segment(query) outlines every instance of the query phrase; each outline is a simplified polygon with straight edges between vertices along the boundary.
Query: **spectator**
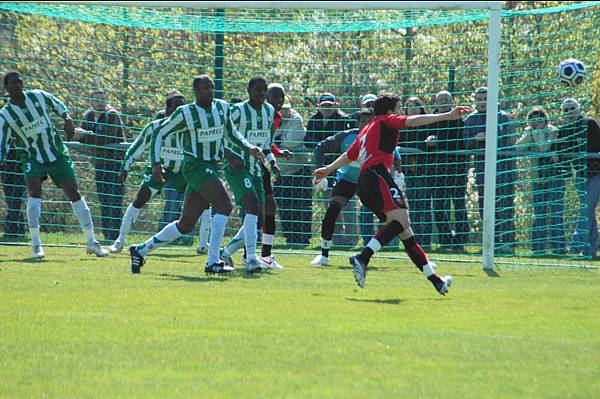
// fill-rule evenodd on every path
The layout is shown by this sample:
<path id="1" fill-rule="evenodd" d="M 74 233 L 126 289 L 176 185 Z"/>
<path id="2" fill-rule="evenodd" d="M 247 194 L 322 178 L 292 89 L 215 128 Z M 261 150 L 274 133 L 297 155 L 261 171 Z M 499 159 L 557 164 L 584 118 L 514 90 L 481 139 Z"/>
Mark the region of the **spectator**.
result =
<path id="1" fill-rule="evenodd" d="M 401 132 L 399 142 L 401 146 L 418 150 L 418 153 L 403 155 L 403 164 L 406 177 L 406 196 L 410 205 L 412 226 L 413 231 L 424 250 L 431 250 L 433 229 L 432 222 L 431 205 L 433 193 L 435 186 L 435 170 L 431 155 L 426 153 L 428 149 L 426 139 L 429 135 L 427 125 L 418 127 L 409 127 Z M 404 104 L 404 114 L 408 116 L 427 114 L 423 101 L 417 97 L 409 97 Z"/>
<path id="2" fill-rule="evenodd" d="M 108 93 L 104 90 L 97 90 L 91 93 L 90 108 L 83 115 L 81 126 L 86 132 L 79 141 L 92 146 L 91 152 L 95 169 L 95 175 L 96 187 L 101 208 L 102 231 L 105 239 L 115 241 L 119 234 L 119 230 L 123 214 L 122 205 L 124 193 L 124 184 L 118 178 L 124 153 L 123 149 L 117 149 L 108 145 L 125 141 L 123 125 L 120 114 L 108 101 Z"/>
<path id="3" fill-rule="evenodd" d="M 4 239 L 17 239 L 25 237 L 25 229 L 24 212 L 21 207 L 24 201 L 26 192 L 26 186 L 20 163 L 17 159 L 17 151 L 12 147 L 7 153 L 2 171 L 2 183 L 7 209 L 6 218 L 4 222 Z"/>
<path id="4" fill-rule="evenodd" d="M 529 157 L 531 164 L 531 187 L 533 195 L 534 220 L 530 237 L 532 251 L 536 254 L 545 254 L 546 243 L 550 243 L 554 254 L 564 253 L 565 247 L 563 216 L 564 208 L 563 204 L 565 187 L 563 169 L 556 155 L 534 155 Z M 549 123 L 547 113 L 542 107 L 535 107 L 526 116 L 527 126 L 522 137 L 517 140 L 516 144 L 520 149 L 548 154 L 558 141 L 558 129 Z M 546 237 L 548 231 L 550 237 Z"/>
<path id="5" fill-rule="evenodd" d="M 275 183 L 273 188 L 274 194 L 280 213 L 282 232 L 288 244 L 294 244 L 305 245 L 309 244 L 311 236 L 312 210 L 312 162 L 311 151 L 304 146 L 304 138 L 306 134 L 302 118 L 298 112 L 291 108 L 290 100 L 287 96 L 281 110 L 282 118 L 281 126 L 275 131 L 274 142 L 281 150 L 288 150 L 294 154 L 288 159 L 280 159 L 279 164 L 281 171 L 280 177 Z"/>
<path id="6" fill-rule="evenodd" d="M 463 252 L 469 230 L 465 198 L 466 192 L 468 168 L 466 154 L 451 153 L 455 151 L 464 151 L 465 147 L 463 139 L 463 121 L 459 119 L 438 122 L 428 126 L 430 135 L 426 138 L 428 150 L 435 150 L 433 161 L 433 171 L 434 177 L 432 186 L 436 187 L 431 191 L 433 198 L 433 212 L 439 234 L 441 248 Z M 451 93 L 447 91 L 441 91 L 435 95 L 434 103 L 436 107 L 434 114 L 450 112 L 454 107 L 454 100 Z M 451 229 L 450 214 L 452 207 L 454 211 L 454 230 Z"/>
<path id="7" fill-rule="evenodd" d="M 590 157 L 584 162 L 574 159 L 572 163 L 576 170 L 577 189 L 580 197 L 580 215 L 575 232 L 571 241 L 570 250 L 584 256 L 596 257 L 597 253 L 599 233 L 596 218 L 596 208 L 600 199 L 600 159 Z M 562 160 L 568 159 L 565 155 L 585 150 L 589 153 L 598 154 L 600 150 L 600 125 L 596 119 L 585 116 L 578 103 L 575 99 L 569 98 L 563 101 L 561 106 L 563 123 L 559 130 L 559 142 L 554 146 Z"/>
<path id="8" fill-rule="evenodd" d="M 500 253 L 514 253 L 515 232 L 514 227 L 514 187 L 516 167 L 515 161 L 512 155 L 505 155 L 498 153 L 497 162 L 495 220 L 496 251 Z M 464 137 L 467 148 L 479 150 L 475 157 L 475 169 L 479 200 L 479 212 L 483 220 L 485 153 L 485 147 L 486 117 L 487 107 L 487 87 L 480 87 L 475 92 L 475 111 L 468 115 L 464 123 Z M 515 139 L 515 126 L 509 115 L 502 110 L 498 110 L 498 116 L 497 147 L 498 151 L 506 150 L 514 145 Z"/>
<path id="9" fill-rule="evenodd" d="M 360 104 L 360 109 L 350 114 L 350 117 L 358 122 L 360 118 L 361 110 L 364 109 L 369 109 L 373 110 L 374 103 L 377 98 L 378 97 L 374 94 L 366 94 L 361 97 Z"/>
<path id="10" fill-rule="evenodd" d="M 312 116 L 307 125 L 307 131 L 304 140 L 305 146 L 313 150 L 317 143 L 338 132 L 350 129 L 356 127 L 356 119 L 353 119 L 344 113 L 339 109 L 339 104 L 333 94 L 329 93 L 324 93 L 319 97 L 318 104 L 318 112 Z"/>

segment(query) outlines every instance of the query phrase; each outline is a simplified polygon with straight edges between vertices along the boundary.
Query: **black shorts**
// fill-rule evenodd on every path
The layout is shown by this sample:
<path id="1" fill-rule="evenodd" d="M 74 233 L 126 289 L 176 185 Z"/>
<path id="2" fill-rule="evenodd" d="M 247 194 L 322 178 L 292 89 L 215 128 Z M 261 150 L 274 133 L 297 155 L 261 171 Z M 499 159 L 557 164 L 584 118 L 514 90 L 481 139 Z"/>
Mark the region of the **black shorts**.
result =
<path id="1" fill-rule="evenodd" d="M 397 209 L 405 209 L 406 205 L 401 191 L 394 182 L 392 177 L 386 168 L 381 164 L 361 171 L 358 184 L 358 194 L 362 203 L 382 220 L 385 220 L 385 213 Z"/>
<path id="2" fill-rule="evenodd" d="M 263 184 L 265 195 L 272 195 L 273 191 L 271 179 L 271 172 L 261 163 L 263 178 Z"/>
<path id="3" fill-rule="evenodd" d="M 355 195 L 357 191 L 358 185 L 344 180 L 336 180 L 330 197 L 339 196 L 349 199 Z"/>

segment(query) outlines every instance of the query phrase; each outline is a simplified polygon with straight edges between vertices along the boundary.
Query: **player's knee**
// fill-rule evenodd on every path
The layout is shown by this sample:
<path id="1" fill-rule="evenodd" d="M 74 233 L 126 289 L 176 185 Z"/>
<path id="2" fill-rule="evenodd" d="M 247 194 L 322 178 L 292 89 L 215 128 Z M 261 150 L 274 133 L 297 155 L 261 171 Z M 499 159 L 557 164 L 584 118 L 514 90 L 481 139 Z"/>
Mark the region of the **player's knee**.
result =
<path id="1" fill-rule="evenodd" d="M 404 241 L 414 236 L 414 233 L 410 227 L 406 227 L 399 235 L 400 240 Z"/>
<path id="2" fill-rule="evenodd" d="M 211 203 L 212 208 L 215 213 L 220 214 L 227 216 L 229 216 L 233 209 L 233 206 L 228 196 L 224 198 L 223 198 L 218 202 Z"/>
<path id="3" fill-rule="evenodd" d="M 184 220 L 180 220 L 177 225 L 177 227 L 180 233 L 185 235 L 190 233 L 194 230 L 195 223 L 191 223 L 190 221 Z"/>

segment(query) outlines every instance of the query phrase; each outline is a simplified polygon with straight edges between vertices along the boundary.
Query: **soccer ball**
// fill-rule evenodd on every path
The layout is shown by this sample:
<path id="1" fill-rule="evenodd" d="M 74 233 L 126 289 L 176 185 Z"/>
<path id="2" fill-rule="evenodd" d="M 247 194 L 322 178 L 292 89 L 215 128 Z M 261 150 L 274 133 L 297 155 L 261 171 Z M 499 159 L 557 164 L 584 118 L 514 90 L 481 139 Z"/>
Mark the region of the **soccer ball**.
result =
<path id="1" fill-rule="evenodd" d="M 570 58 L 565 60 L 560 63 L 558 69 L 558 73 L 560 81 L 569 85 L 569 86 L 573 86 L 582 83 L 585 77 L 586 72 L 584 64 L 580 61 L 574 58 Z"/>
<path id="2" fill-rule="evenodd" d="M 323 191 L 327 190 L 328 186 L 328 183 L 327 178 L 322 178 L 317 184 L 317 182 L 313 180 L 313 183 L 316 189 L 322 191 Z"/>

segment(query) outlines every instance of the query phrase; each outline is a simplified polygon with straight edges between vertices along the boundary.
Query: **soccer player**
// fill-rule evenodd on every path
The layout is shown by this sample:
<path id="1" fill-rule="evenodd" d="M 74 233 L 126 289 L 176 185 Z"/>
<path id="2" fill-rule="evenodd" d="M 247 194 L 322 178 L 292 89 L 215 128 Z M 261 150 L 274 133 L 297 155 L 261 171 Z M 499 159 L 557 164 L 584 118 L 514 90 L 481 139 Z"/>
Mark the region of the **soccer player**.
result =
<path id="1" fill-rule="evenodd" d="M 160 162 L 163 166 L 165 181 L 161 182 L 154 180 L 152 174 L 152 163 L 148 164 L 145 171 L 142 184 L 138 191 L 135 199 L 128 207 L 121 223 L 118 237 L 109 249 L 112 254 L 121 252 L 128 234 L 140 211 L 153 196 L 161 192 L 167 181 L 178 192 L 183 193 L 187 185 L 180 170 L 183 160 L 183 154 L 180 134 L 171 134 L 161 148 Z M 126 152 L 118 178 L 122 183 L 126 179 L 130 168 L 134 161 L 143 155 L 149 148 L 153 132 L 180 106 L 185 104 L 185 98 L 178 90 L 168 93 L 165 110 L 160 112 L 157 119 L 147 124 Z"/>
<path id="2" fill-rule="evenodd" d="M 252 273 L 262 271 L 261 263 L 256 256 L 257 234 L 257 226 L 262 226 L 262 217 L 264 213 L 265 193 L 263 178 L 265 168 L 260 161 L 250 156 L 247 149 L 234 142 L 228 142 L 225 156 L 224 169 L 224 175 L 234 194 L 237 203 L 245 212 L 243 224 L 231 242 L 223 249 L 221 256 L 230 267 L 233 263 L 231 257 L 233 253 L 244 245 L 246 250 L 245 265 L 247 270 Z M 278 175 L 279 168 L 271 151 L 274 129 L 274 107 L 265 101 L 268 87 L 265 77 L 256 76 L 250 79 L 247 88 L 249 100 L 233 105 L 232 120 L 241 134 L 252 144 L 262 148 L 271 167 Z"/>
<path id="3" fill-rule="evenodd" d="M 18 151 L 29 192 L 27 215 L 32 243 L 32 257 L 38 259 L 45 257 L 40 236 L 40 220 L 42 197 L 42 181 L 49 175 L 57 186 L 61 188 L 71 203 L 74 212 L 80 223 L 86 238 L 86 252 L 95 254 L 100 257 L 108 256 L 108 252 L 100 246 L 94 235 L 92 217 L 89 209 L 78 189 L 72 162 L 68 155 L 68 151 L 50 118 L 53 111 L 64 119 L 64 129 L 67 135 L 67 139 L 71 139 L 75 132 L 75 128 L 66 106 L 52 94 L 41 90 L 24 90 L 24 82 L 19 72 L 13 71 L 6 73 L 3 78 L 4 86 L 11 100 L 0 110 L 0 163 L 2 163 L 8 148 L 7 144 L 13 135 L 15 139 L 15 146 Z"/>
<path id="4" fill-rule="evenodd" d="M 321 231 L 321 254 L 316 256 L 311 262 L 311 264 L 324 266 L 329 264 L 329 250 L 331 247 L 336 221 L 338 216 L 349 200 L 356 194 L 358 178 L 360 171 L 360 165 L 356 164 L 349 164 L 339 169 L 336 174 L 336 180 L 322 224 Z M 358 119 L 358 127 L 340 132 L 320 142 L 315 148 L 315 161 L 318 166 L 322 166 L 325 153 L 342 153 L 346 151 L 355 140 L 360 130 L 364 128 L 373 118 L 373 112 L 369 109 L 362 109 Z"/>
<path id="5" fill-rule="evenodd" d="M 379 230 L 358 255 L 352 256 L 350 260 L 355 278 L 360 287 L 364 288 L 367 269 L 371 256 L 395 237 L 399 236 L 410 259 L 424 274 L 440 294 L 445 295 L 452 282 L 451 276 L 440 277 L 434 273 L 436 265 L 428 260 L 426 255 L 415 239 L 411 229 L 408 212 L 401 191 L 394 182 L 389 171 L 393 161 L 393 153 L 399 138 L 399 130 L 412 126 L 421 126 L 445 120 L 457 120 L 470 111 L 469 107 L 459 106 L 447 113 L 406 116 L 400 115 L 402 105 L 398 96 L 393 94 L 385 94 L 379 96 L 374 105 L 375 118 L 361 131 L 350 148 L 332 163 L 315 171 L 315 179 L 319 181 L 341 167 L 357 161 L 362 165 L 358 185 L 358 193 L 362 202 L 386 224 Z"/>
<path id="6" fill-rule="evenodd" d="M 145 256 L 152 250 L 171 242 L 192 231 L 201 213 L 211 204 L 215 213 L 211 223 L 211 236 L 205 273 L 210 274 L 226 274 L 234 271 L 219 258 L 219 249 L 232 206 L 230 199 L 218 175 L 217 162 L 222 159 L 224 139 L 230 140 L 241 148 L 245 148 L 251 156 L 262 156 L 260 149 L 252 145 L 240 134 L 232 123 L 229 106 L 224 100 L 214 99 L 214 82 L 208 75 L 200 75 L 193 79 L 193 88 L 196 102 L 180 106 L 152 135 L 150 154 L 152 165 L 152 178 L 158 182 L 164 182 L 161 158 L 164 140 L 169 136 L 176 133 L 181 135 L 184 158 L 181 171 L 187 184 L 182 213 L 179 220 L 170 223 L 143 244 L 130 246 L 131 273 L 138 273 L 145 262 Z"/>
<path id="7" fill-rule="evenodd" d="M 271 171 L 263 165 L 263 183 L 265 190 L 264 221 L 263 225 L 262 244 L 261 254 L 258 258 L 264 265 L 271 268 L 281 269 L 285 268 L 281 264 L 277 262 L 271 251 L 276 229 L 276 222 L 275 217 L 277 210 L 277 203 L 274 197 L 271 176 Z M 285 91 L 282 85 L 278 83 L 272 83 L 268 85 L 266 101 L 274 107 L 275 111 L 273 123 L 275 132 L 281 127 L 283 120 L 281 112 L 285 99 Z M 282 157 L 289 160 L 293 154 L 287 149 L 280 149 L 277 145 L 272 144 L 271 149 L 275 157 Z M 275 174 L 275 179 L 278 179 L 281 172 L 278 165 L 272 162 L 272 168 Z"/>

